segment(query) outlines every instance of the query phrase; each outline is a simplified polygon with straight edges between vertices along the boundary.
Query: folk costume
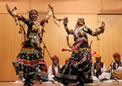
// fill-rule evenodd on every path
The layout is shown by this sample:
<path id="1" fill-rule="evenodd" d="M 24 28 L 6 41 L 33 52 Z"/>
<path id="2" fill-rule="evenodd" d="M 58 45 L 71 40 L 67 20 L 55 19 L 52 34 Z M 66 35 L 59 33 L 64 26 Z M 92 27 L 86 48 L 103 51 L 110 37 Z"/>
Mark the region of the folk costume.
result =
<path id="1" fill-rule="evenodd" d="M 72 51 L 71 57 L 69 59 L 67 63 L 66 61 L 66 63 L 61 69 L 58 74 L 57 73 L 55 77 L 54 78 L 54 79 L 66 85 L 68 84 L 75 83 L 79 82 L 81 84 L 85 83 L 92 82 L 91 75 L 91 70 L 92 64 L 90 51 L 88 43 L 87 33 L 91 35 L 96 36 L 99 34 L 104 32 L 104 27 L 100 27 L 99 29 L 100 30 L 96 32 L 92 32 L 89 28 L 84 25 L 86 23 L 84 22 L 85 23 L 81 26 L 77 24 L 76 23 L 76 28 L 73 30 L 69 31 L 68 27 L 67 29 L 67 24 L 64 23 L 64 26 L 68 34 L 72 34 L 74 37 L 74 39 L 75 43 L 74 43 L 72 48 L 70 49 L 63 49 L 63 51 Z M 69 20 L 64 20 L 64 22 L 67 21 Z M 83 19 L 84 20 L 83 18 L 79 18 L 79 19 Z"/>
<path id="2" fill-rule="evenodd" d="M 28 33 L 24 36 L 25 38 L 25 39 L 17 57 L 13 63 L 14 66 L 16 71 L 16 74 L 20 76 L 24 76 L 23 77 L 25 80 L 24 86 L 30 86 L 33 82 L 33 80 L 37 80 L 46 81 L 48 80 L 47 67 L 45 63 L 44 58 L 42 55 L 42 50 L 40 46 L 40 45 L 42 38 L 44 30 L 44 23 L 47 22 L 48 22 L 48 18 L 51 16 L 51 12 L 49 12 L 49 15 L 45 17 L 42 21 L 39 21 L 37 20 L 38 12 L 35 10 L 34 9 L 29 12 L 29 19 L 27 19 L 22 16 L 20 16 L 13 12 L 13 8 L 11 11 L 10 9 L 7 4 L 6 7 L 10 15 L 15 19 L 18 19 L 15 21 L 20 21 L 24 22 L 27 26 L 28 27 L 27 32 Z"/>
<path id="3" fill-rule="evenodd" d="M 52 63 L 53 64 L 49 66 L 48 71 L 48 79 L 50 80 L 54 80 L 53 77 L 58 73 L 62 66 L 60 65 L 59 64 L 59 63 L 59 59 L 56 55 L 52 57 L 52 62 L 55 60 L 57 60 L 58 62 L 58 63 Z"/>

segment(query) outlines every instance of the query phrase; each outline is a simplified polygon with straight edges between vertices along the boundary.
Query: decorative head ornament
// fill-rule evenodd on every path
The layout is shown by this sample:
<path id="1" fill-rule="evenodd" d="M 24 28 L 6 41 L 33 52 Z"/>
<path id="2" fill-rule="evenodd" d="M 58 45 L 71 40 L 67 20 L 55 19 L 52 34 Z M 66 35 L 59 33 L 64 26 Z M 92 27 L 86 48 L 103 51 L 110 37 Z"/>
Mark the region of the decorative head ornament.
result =
<path id="1" fill-rule="evenodd" d="M 82 16 L 77 19 L 83 19 L 84 21 L 84 18 Z"/>

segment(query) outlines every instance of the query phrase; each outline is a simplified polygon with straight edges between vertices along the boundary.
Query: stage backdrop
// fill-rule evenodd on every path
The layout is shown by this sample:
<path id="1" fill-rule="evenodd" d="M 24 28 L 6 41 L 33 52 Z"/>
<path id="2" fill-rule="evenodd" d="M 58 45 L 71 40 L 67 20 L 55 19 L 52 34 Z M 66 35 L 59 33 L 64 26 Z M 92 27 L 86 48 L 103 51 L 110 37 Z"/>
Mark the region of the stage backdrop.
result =
<path id="1" fill-rule="evenodd" d="M 106 23 L 105 32 L 99 36 L 100 40 L 96 40 L 98 39 L 89 35 L 88 34 L 89 45 L 92 40 L 93 42 L 91 48 L 92 53 L 95 51 L 101 55 L 102 55 L 102 61 L 105 63 L 106 67 L 107 68 L 112 61 L 113 59 L 112 54 L 115 52 L 120 52 L 118 53 L 122 54 L 122 41 L 121 37 L 122 31 L 121 26 L 122 28 L 122 15 L 106 15 L 88 14 L 56 14 L 57 17 L 60 18 L 68 17 L 69 18 L 69 22 L 68 26 L 70 29 L 74 29 L 76 22 L 79 17 L 83 17 L 85 18 L 86 26 L 90 27 L 94 32 L 95 30 L 95 28 L 99 27 L 101 23 L 101 21 L 104 21 Z M 0 14 L 0 81 L 13 81 L 18 79 L 18 78 L 15 73 L 14 66 L 13 68 L 12 62 L 16 57 L 21 47 L 23 40 L 23 35 L 22 35 L 18 33 L 19 29 L 18 25 L 17 27 L 13 19 L 10 15 L 6 14 Z M 65 59 L 70 57 L 71 53 L 72 52 L 62 52 L 61 49 L 64 48 L 68 48 L 66 41 L 66 38 L 67 34 L 64 29 L 62 22 L 56 22 L 60 25 L 58 27 L 54 22 L 53 18 L 51 17 L 49 20 L 48 24 L 45 24 L 45 31 L 44 35 L 43 40 L 51 56 L 56 55 L 59 57 L 60 63 L 62 65 L 64 65 L 65 61 Z M 44 54 L 45 61 L 48 67 L 51 65 L 51 60 L 45 49 L 45 56 Z M 40 14 L 39 16 L 39 20 L 43 19 L 46 15 L 47 14 Z M 70 36 L 70 41 L 73 45 L 73 36 Z M 28 16 L 27 14 L 21 14 L 24 15 L 25 17 L 29 17 Z M 95 60 L 94 55 L 92 58 L 94 63 Z"/>

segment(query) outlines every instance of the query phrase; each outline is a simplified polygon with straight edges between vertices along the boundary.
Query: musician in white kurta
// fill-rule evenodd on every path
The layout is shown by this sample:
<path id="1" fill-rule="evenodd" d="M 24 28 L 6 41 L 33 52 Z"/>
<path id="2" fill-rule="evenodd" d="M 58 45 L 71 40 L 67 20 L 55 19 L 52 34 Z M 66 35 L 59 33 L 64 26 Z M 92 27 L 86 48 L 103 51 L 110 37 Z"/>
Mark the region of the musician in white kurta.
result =
<path id="1" fill-rule="evenodd" d="M 56 75 L 54 74 L 57 74 L 62 66 L 60 65 L 59 64 L 59 60 L 57 56 L 56 55 L 52 57 L 52 65 L 49 66 L 48 71 L 48 80 L 55 80 L 52 78 Z"/>
<path id="2" fill-rule="evenodd" d="M 94 68 L 93 72 L 93 76 L 92 76 L 94 81 L 98 81 L 103 80 L 110 79 L 110 74 L 106 72 L 105 64 L 102 62 L 101 63 L 101 58 L 102 56 L 98 54 L 96 54 L 95 58 L 96 56 L 96 62 L 94 63 L 93 70 Z"/>

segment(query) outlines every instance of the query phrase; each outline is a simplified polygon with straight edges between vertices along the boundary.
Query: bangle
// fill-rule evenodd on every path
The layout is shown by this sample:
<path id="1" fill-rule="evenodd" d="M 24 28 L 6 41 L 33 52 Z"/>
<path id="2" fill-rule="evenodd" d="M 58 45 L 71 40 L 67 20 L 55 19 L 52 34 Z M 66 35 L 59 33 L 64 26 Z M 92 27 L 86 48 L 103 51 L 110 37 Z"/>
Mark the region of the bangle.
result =
<path id="1" fill-rule="evenodd" d="M 50 17 L 52 15 L 52 11 L 51 10 L 48 14 Z"/>
<path id="2" fill-rule="evenodd" d="M 15 17 L 16 15 L 16 13 L 15 12 L 11 12 L 11 15 Z"/>

